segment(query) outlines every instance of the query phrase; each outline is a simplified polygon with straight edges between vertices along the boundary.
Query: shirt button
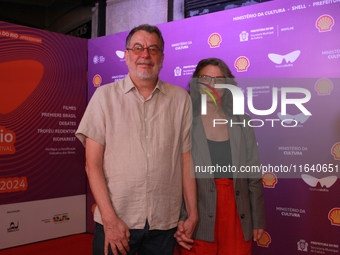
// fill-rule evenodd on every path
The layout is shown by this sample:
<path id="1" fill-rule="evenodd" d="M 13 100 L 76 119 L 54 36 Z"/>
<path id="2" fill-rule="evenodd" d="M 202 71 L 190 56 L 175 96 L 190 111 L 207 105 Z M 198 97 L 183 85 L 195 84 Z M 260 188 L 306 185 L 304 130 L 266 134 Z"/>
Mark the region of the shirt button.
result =
<path id="1" fill-rule="evenodd" d="M 238 194 L 240 193 L 237 189 L 236 194 L 236 195 L 240 195 Z"/>
<path id="2" fill-rule="evenodd" d="M 213 214 L 211 212 L 209 215 L 209 218 L 212 218 L 213 216 Z"/>
<path id="3" fill-rule="evenodd" d="M 245 217 L 245 215 L 243 213 L 241 216 L 241 219 L 244 219 Z"/>

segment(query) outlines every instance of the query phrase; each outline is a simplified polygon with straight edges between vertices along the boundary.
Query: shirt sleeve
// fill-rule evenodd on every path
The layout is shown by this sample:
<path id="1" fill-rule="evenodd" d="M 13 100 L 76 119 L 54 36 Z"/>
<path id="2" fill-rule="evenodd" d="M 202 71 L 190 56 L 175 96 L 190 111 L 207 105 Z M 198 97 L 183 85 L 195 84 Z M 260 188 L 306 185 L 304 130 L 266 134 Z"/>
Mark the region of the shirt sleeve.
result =
<path id="1" fill-rule="evenodd" d="M 183 115 L 183 119 L 182 124 L 183 122 L 182 129 L 182 153 L 184 153 L 190 150 L 191 148 L 191 135 L 192 115 L 192 110 L 191 101 L 189 95 L 187 94 L 185 98 L 184 110 Z"/>
<path id="2" fill-rule="evenodd" d="M 90 101 L 86 109 L 81 121 L 75 134 L 77 138 L 81 141 L 85 148 L 86 146 L 86 139 L 87 137 L 105 146 L 105 124 L 106 120 L 104 111 L 105 101 L 105 97 L 101 95 L 103 95 L 103 89 L 98 88 L 95 92 Z"/>

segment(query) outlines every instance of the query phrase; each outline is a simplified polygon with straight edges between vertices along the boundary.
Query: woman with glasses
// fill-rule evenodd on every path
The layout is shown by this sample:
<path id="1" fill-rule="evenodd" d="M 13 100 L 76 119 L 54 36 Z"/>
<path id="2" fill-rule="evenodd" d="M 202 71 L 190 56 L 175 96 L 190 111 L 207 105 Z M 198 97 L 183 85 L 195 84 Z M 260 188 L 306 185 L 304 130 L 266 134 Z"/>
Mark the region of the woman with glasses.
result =
<path id="1" fill-rule="evenodd" d="M 259 165 L 259 160 L 256 139 L 252 128 L 247 125 L 250 116 L 246 115 L 238 116 L 233 114 L 233 98 L 231 93 L 228 89 L 220 88 L 215 88 L 215 84 L 227 84 L 237 86 L 234 77 L 227 65 L 222 60 L 215 58 L 210 58 L 199 61 L 190 83 L 190 91 L 193 107 L 192 146 L 193 167 L 197 180 L 199 221 L 195 230 L 185 225 L 186 211 L 183 205 L 180 222 L 175 237 L 179 244 L 179 254 L 184 255 L 196 254 L 213 255 L 251 255 L 252 240 L 257 241 L 263 233 L 265 227 L 264 208 L 261 173 L 248 173 L 239 171 L 245 166 Z"/>

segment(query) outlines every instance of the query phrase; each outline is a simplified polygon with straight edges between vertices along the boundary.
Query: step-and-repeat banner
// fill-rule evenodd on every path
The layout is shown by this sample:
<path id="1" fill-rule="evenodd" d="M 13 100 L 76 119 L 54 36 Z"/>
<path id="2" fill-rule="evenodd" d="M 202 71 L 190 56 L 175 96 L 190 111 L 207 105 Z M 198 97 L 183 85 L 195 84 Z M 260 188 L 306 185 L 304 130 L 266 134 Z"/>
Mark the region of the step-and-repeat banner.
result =
<path id="1" fill-rule="evenodd" d="M 253 126 L 257 137 L 262 166 L 267 224 L 266 232 L 260 240 L 254 244 L 254 254 L 340 254 L 340 183 L 338 179 L 340 172 L 340 42 L 340 0 L 319 1 L 305 0 L 277 0 L 159 25 L 165 40 L 165 58 L 160 77 L 164 80 L 187 89 L 189 81 L 198 62 L 203 58 L 216 57 L 223 59 L 231 69 L 244 95 L 245 112 L 249 113 L 253 119 L 250 123 L 242 124 Z M 124 58 L 125 41 L 128 31 L 108 36 L 89 40 L 89 60 L 88 99 L 98 87 L 125 77 L 128 72 Z M 88 229 L 93 230 L 93 223 L 91 218 L 88 222 Z M 89 196 L 89 211 L 94 199 Z"/>
<path id="2" fill-rule="evenodd" d="M 84 169 L 84 149 L 74 136 L 75 132 L 86 106 L 87 40 L 0 22 L 0 219 L 0 249 L 72 234 L 85 232 L 86 182 L 86 175 Z"/>

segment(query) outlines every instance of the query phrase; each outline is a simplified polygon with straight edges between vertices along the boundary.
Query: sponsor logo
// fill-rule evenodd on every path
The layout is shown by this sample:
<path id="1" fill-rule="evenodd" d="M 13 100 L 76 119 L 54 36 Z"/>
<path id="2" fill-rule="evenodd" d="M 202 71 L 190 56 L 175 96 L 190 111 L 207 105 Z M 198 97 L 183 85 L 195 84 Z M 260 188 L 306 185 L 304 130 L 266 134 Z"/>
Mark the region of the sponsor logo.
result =
<path id="1" fill-rule="evenodd" d="M 282 64 L 282 63 L 284 59 L 287 64 L 290 63 L 294 63 L 297 59 L 299 56 L 301 52 L 300 50 L 296 50 L 296 51 L 291 52 L 285 55 L 283 55 L 272 53 L 268 54 L 268 57 L 273 63 L 278 64 Z"/>
<path id="2" fill-rule="evenodd" d="M 182 72 L 182 69 L 180 67 L 176 67 L 174 70 L 174 76 L 181 76 Z"/>
<path id="3" fill-rule="evenodd" d="M 332 225 L 336 226 L 340 226 L 340 208 L 334 208 L 332 209 L 331 209 L 328 215 L 328 219 L 330 220 Z"/>
<path id="4" fill-rule="evenodd" d="M 118 50 L 115 52 L 118 57 L 118 58 L 123 59 L 124 59 L 124 55 L 125 55 L 124 51 Z"/>
<path id="5" fill-rule="evenodd" d="M 304 174 L 301 175 L 301 176 L 305 183 L 312 187 L 316 187 L 318 184 L 319 183 L 323 189 L 325 186 L 326 188 L 330 188 L 337 180 L 337 176 L 330 176 L 324 177 L 319 179 L 310 175 Z"/>
<path id="6" fill-rule="evenodd" d="M 222 41 L 222 38 L 220 34 L 218 33 L 212 33 L 208 38 L 208 43 L 210 46 L 210 48 L 215 48 L 219 47 Z"/>
<path id="7" fill-rule="evenodd" d="M 294 115 L 286 114 L 287 115 L 282 115 L 281 112 L 276 113 L 281 120 L 286 120 L 285 123 L 289 124 L 294 121 L 297 123 L 301 123 L 302 124 L 307 121 L 307 119 L 311 116 L 306 115 L 302 113 Z M 287 120 L 285 119 L 289 119 Z"/>
<path id="8" fill-rule="evenodd" d="M 272 172 L 268 172 L 264 174 L 263 173 L 262 180 L 263 186 L 267 188 L 275 188 L 276 183 L 277 185 L 278 180 L 277 176 L 273 173 Z"/>
<path id="9" fill-rule="evenodd" d="M 242 72 L 247 71 L 249 66 L 250 66 L 250 62 L 248 58 L 244 56 L 239 56 L 241 57 L 238 57 L 235 61 L 234 65 L 237 70 L 237 72 Z"/>
<path id="10" fill-rule="evenodd" d="M 70 216 L 69 218 L 68 213 L 64 213 L 62 214 L 58 214 L 53 216 L 53 218 L 52 218 L 54 223 L 65 222 L 70 220 Z"/>
<path id="11" fill-rule="evenodd" d="M 248 41 L 249 32 L 248 34 L 246 31 L 242 31 L 239 36 L 240 40 L 240 42 L 243 42 Z"/>
<path id="12" fill-rule="evenodd" d="M 335 160 L 340 160 L 340 142 L 339 142 L 335 144 L 334 144 L 331 150 L 331 154 L 333 155 Z"/>
<path id="13" fill-rule="evenodd" d="M 297 242 L 297 248 L 299 251 L 303 251 L 307 252 L 308 250 L 308 244 L 305 240 L 301 239 L 301 240 Z"/>
<path id="14" fill-rule="evenodd" d="M 316 20 L 315 26 L 319 31 L 320 32 L 326 32 L 331 31 L 332 28 L 334 24 L 334 20 L 332 16 L 326 14 L 321 16 Z"/>
<path id="15" fill-rule="evenodd" d="M 258 246 L 265 247 L 269 247 L 269 245 L 271 242 L 271 237 L 268 232 L 264 231 L 263 235 L 261 237 L 257 242 Z"/>
<path id="16" fill-rule="evenodd" d="M 96 74 L 93 78 L 93 84 L 95 87 L 99 87 L 101 85 L 102 81 L 102 79 L 100 75 L 98 74 Z"/>
<path id="17" fill-rule="evenodd" d="M 96 64 L 104 63 L 105 62 L 105 58 L 106 57 L 102 56 L 95 55 L 93 58 L 93 63 Z"/>
<path id="18" fill-rule="evenodd" d="M 333 85 L 332 81 L 326 78 L 321 78 L 323 79 L 319 79 L 315 84 L 315 90 L 317 91 L 318 95 L 330 95 L 331 90 L 333 90 Z"/>
<path id="19" fill-rule="evenodd" d="M 7 230 L 8 233 L 11 232 L 19 231 L 19 223 L 18 221 L 16 226 L 14 222 L 11 222 L 9 228 Z"/>

